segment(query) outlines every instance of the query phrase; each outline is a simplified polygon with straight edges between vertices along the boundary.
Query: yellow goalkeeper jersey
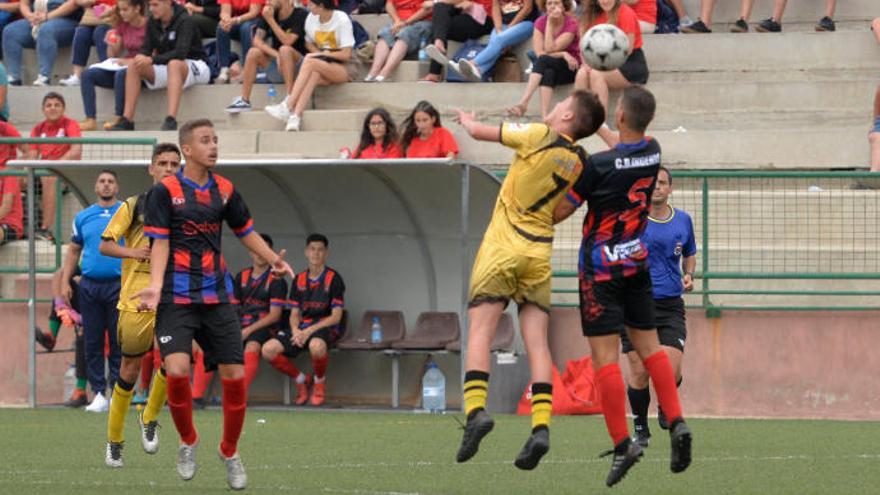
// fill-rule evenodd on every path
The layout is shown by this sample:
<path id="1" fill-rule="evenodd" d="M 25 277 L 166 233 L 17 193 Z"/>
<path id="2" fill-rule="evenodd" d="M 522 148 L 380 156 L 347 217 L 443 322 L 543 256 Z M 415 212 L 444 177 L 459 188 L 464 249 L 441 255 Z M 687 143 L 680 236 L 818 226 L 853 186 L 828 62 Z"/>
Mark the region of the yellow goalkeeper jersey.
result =
<path id="1" fill-rule="evenodd" d="M 144 236 L 143 228 L 144 224 L 143 205 L 146 194 L 129 197 L 119 207 L 102 234 L 102 239 L 116 242 L 124 238 L 125 246 L 136 249 L 149 246 L 149 239 Z M 149 260 L 142 261 L 130 258 L 122 259 L 120 299 L 116 307 L 121 311 L 138 311 L 137 301 L 132 301 L 131 297 L 150 285 L 150 265 Z"/>

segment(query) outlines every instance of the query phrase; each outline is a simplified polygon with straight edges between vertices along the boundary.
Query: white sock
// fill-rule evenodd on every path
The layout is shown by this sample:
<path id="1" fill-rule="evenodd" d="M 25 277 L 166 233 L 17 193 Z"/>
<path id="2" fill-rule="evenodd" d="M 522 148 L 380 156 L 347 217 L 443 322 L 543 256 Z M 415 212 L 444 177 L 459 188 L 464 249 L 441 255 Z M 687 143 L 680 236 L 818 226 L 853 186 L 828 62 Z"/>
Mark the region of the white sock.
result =
<path id="1" fill-rule="evenodd" d="M 318 378 L 319 377 L 315 376 L 314 383 L 322 383 L 324 382 L 326 377 L 322 377 Z"/>
<path id="2" fill-rule="evenodd" d="M 295 379 L 296 383 L 298 384 L 302 384 L 306 382 L 307 377 L 304 373 L 300 372 L 298 376 Z"/>

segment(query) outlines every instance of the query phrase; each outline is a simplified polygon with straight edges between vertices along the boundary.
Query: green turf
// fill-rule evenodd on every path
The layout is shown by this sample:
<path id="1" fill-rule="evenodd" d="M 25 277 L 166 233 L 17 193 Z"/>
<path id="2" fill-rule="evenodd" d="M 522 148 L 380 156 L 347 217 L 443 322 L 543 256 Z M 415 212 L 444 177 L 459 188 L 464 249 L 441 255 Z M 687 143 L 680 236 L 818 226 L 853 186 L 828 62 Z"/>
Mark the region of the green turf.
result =
<path id="1" fill-rule="evenodd" d="M 610 446 L 601 417 L 554 417 L 550 452 L 535 472 L 521 472 L 511 465 L 529 430 L 528 418 L 498 415 L 495 430 L 484 442 L 480 453 L 468 464 L 458 465 L 453 461 L 461 433 L 451 415 L 269 411 L 249 410 L 240 447 L 249 477 L 248 493 L 455 494 L 459 493 L 538 494 L 587 494 L 609 490 L 603 484 L 611 458 L 597 459 L 598 454 Z M 695 438 L 694 462 L 686 473 L 674 475 L 669 472 L 668 436 L 656 427 L 652 444 L 642 460 L 613 491 L 617 493 L 777 494 L 880 493 L 880 453 L 878 423 L 859 422 L 740 420 L 691 420 Z M 16 495 L 39 493 L 125 494 L 130 493 L 216 493 L 226 489 L 225 475 L 216 456 L 222 421 L 219 411 L 197 412 L 195 421 L 203 437 L 198 451 L 199 471 L 193 481 L 183 483 L 175 473 L 176 433 L 166 410 L 160 418 L 162 446 L 156 456 L 147 456 L 140 448 L 134 412 L 128 418 L 124 469 L 111 470 L 102 466 L 106 416 L 61 409 L 0 410 L 0 493 Z"/>

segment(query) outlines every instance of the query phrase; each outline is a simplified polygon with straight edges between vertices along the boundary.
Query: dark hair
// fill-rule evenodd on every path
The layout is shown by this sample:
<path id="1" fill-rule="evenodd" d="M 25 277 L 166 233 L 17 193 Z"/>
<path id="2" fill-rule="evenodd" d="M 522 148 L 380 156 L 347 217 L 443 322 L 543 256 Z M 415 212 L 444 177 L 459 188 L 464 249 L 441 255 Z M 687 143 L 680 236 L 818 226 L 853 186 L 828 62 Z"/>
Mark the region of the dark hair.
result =
<path id="1" fill-rule="evenodd" d="M 666 172 L 666 173 L 668 177 L 668 182 L 671 187 L 672 183 L 672 177 L 671 173 L 668 168 L 662 165 L 661 165 L 658 170 L 657 177 L 659 178 L 660 171 L 661 172 Z"/>
<path id="2" fill-rule="evenodd" d="M 311 0 L 309 1 L 317 6 L 320 6 L 328 10 L 335 10 L 338 8 L 335 0 Z"/>
<path id="3" fill-rule="evenodd" d="M 398 137 L 396 125 L 388 111 L 381 106 L 370 111 L 366 116 L 364 120 L 359 144 L 353 154 L 353 158 L 359 158 L 364 149 L 374 144 L 374 139 L 370 130 L 370 121 L 377 115 L 383 119 L 386 125 L 386 132 L 381 144 L 383 149 L 387 150 L 391 144 L 397 141 Z"/>
<path id="4" fill-rule="evenodd" d="M 147 7 L 146 0 L 121 0 L 127 2 L 133 7 L 138 10 L 141 15 L 145 15 Z M 118 6 L 116 11 L 118 14 Z"/>
<path id="5" fill-rule="evenodd" d="M 264 241 L 270 248 L 274 248 L 273 238 L 269 235 L 261 232 L 260 236 Z"/>
<path id="6" fill-rule="evenodd" d="M 574 101 L 574 105 L 575 121 L 572 130 L 572 138 L 576 141 L 594 134 L 604 123 L 606 115 L 605 110 L 598 97 L 594 92 L 586 90 L 574 90 L 571 95 Z"/>
<path id="7" fill-rule="evenodd" d="M 66 103 L 64 98 L 59 92 L 52 91 L 45 94 L 42 100 L 41 106 L 45 106 L 48 101 L 53 99 L 61 101 L 62 106 L 66 108 Z"/>
<path id="8" fill-rule="evenodd" d="M 169 142 L 164 142 L 156 145 L 153 151 L 151 158 L 151 162 L 155 162 L 159 155 L 172 152 L 177 154 L 179 159 L 181 157 L 181 153 L 177 145 Z"/>
<path id="9" fill-rule="evenodd" d="M 114 178 L 118 183 L 118 177 L 117 173 L 113 170 L 109 169 L 103 169 L 99 172 L 98 177 L 105 174 L 108 174 L 114 177 Z"/>
<path id="10" fill-rule="evenodd" d="M 584 6 L 583 13 L 584 22 L 582 24 L 584 27 L 589 26 L 594 23 L 597 18 L 604 12 L 601 7 L 598 0 L 588 0 L 588 4 Z M 622 3 L 621 0 L 615 0 L 615 4 L 608 14 L 608 23 L 615 25 L 617 25 L 618 19 L 618 14 Z"/>
<path id="11" fill-rule="evenodd" d="M 621 101 L 624 117 L 627 127 L 636 132 L 643 133 L 653 119 L 656 109 L 656 102 L 652 93 L 641 85 L 634 85 L 623 90 Z"/>
<path id="12" fill-rule="evenodd" d="M 435 119 L 434 127 L 441 127 L 441 121 L 439 112 L 432 104 L 427 101 L 423 100 L 418 102 L 409 115 L 404 121 L 402 125 L 403 131 L 401 139 L 405 154 L 411 142 L 418 134 L 418 130 L 415 121 L 415 113 L 422 112 L 427 114 Z"/>
<path id="13" fill-rule="evenodd" d="M 312 233 L 307 237 L 306 242 L 306 246 L 314 242 L 319 242 L 323 243 L 325 247 L 329 247 L 329 241 L 327 237 L 322 234 L 318 233 Z"/>
<path id="14" fill-rule="evenodd" d="M 191 136 L 195 129 L 203 127 L 208 127 L 213 128 L 214 126 L 210 119 L 203 118 L 201 119 L 189 120 L 180 127 L 178 134 L 178 141 L 181 146 L 186 143 L 188 143 Z"/>

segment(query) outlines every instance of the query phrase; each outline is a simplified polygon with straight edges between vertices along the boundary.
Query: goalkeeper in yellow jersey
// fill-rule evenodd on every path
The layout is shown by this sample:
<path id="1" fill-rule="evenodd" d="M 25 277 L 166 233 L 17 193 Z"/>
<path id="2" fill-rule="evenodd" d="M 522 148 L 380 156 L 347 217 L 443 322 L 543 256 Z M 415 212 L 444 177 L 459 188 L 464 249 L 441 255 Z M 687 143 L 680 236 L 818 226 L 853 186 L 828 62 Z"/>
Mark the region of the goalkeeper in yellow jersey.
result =
<path id="1" fill-rule="evenodd" d="M 119 208 L 102 234 L 100 252 L 107 256 L 122 258 L 121 287 L 118 306 L 119 314 L 117 329 L 122 358 L 118 380 L 115 384 L 109 410 L 105 464 L 109 467 L 118 468 L 123 466 L 122 454 L 124 421 L 133 397 L 135 384 L 138 378 L 143 355 L 153 348 L 154 341 L 155 311 L 140 311 L 132 296 L 150 284 L 150 248 L 149 239 L 143 235 L 143 210 L 147 192 L 127 199 Z M 149 454 L 156 453 L 159 445 L 157 417 L 166 400 L 166 383 L 164 367 L 155 372 L 146 406 L 138 417 L 143 449 Z M 181 163 L 180 151 L 176 145 L 162 142 L 154 150 L 148 170 L 155 183 L 177 172 Z"/>
<path id="2" fill-rule="evenodd" d="M 551 258 L 553 235 L 553 210 L 581 173 L 587 154 L 575 142 L 592 134 L 604 123 L 605 112 L 596 95 L 588 91 L 574 91 L 545 117 L 543 123 L 488 125 L 477 122 L 474 114 L 458 111 L 457 121 L 477 140 L 499 142 L 516 152 L 500 191 L 491 221 L 487 228 L 472 270 L 469 294 L 469 328 L 465 366 L 464 400 L 467 422 L 457 458 L 457 462 L 465 462 L 477 453 L 480 442 L 494 427 L 494 422 L 486 411 L 490 363 L 490 346 L 500 317 L 510 299 L 518 303 L 520 326 L 531 367 L 532 434 L 514 463 L 519 469 L 533 470 L 549 449 L 549 424 L 552 408 L 552 363 L 547 338 L 551 292 Z"/>

